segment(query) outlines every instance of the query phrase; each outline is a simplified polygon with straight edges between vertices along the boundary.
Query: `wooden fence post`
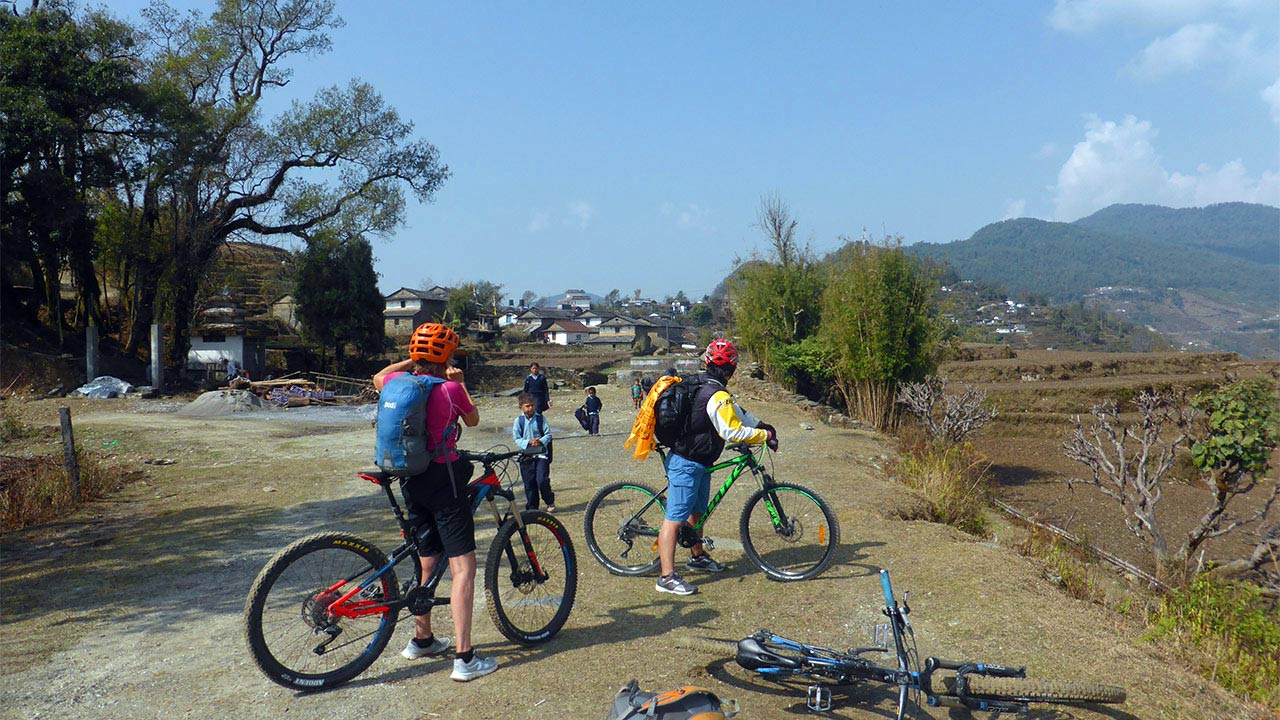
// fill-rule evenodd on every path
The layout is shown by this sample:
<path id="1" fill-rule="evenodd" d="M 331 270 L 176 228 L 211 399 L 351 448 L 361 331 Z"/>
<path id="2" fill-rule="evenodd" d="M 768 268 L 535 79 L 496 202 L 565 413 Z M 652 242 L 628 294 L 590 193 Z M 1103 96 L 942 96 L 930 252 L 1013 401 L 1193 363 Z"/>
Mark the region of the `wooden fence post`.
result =
<path id="1" fill-rule="evenodd" d="M 80 480 L 78 463 L 76 455 L 70 411 L 70 407 L 59 407 L 59 414 L 61 427 L 64 458 L 64 462 L 73 497 L 77 502 L 80 498 Z"/>

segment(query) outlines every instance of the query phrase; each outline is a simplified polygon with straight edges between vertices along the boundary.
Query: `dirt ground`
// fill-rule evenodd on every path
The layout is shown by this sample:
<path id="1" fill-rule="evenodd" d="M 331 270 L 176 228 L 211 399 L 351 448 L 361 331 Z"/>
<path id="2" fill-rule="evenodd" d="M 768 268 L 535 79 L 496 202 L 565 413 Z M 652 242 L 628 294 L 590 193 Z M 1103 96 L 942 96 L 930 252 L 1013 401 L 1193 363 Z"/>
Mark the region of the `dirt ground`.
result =
<path id="1" fill-rule="evenodd" d="M 776 477 L 808 485 L 823 495 L 839 515 L 843 539 L 835 564 L 816 581 L 771 583 L 734 549 L 738 514 L 751 486 L 735 487 L 708 526 L 708 535 L 725 539 L 716 555 L 731 566 L 723 575 L 686 574 L 702 591 L 685 599 L 654 592 L 653 579 L 611 577 L 590 555 L 581 534 L 584 507 L 597 488 L 622 477 L 661 482 L 659 463 L 634 464 L 621 445 L 634 414 L 623 386 L 600 387 L 605 407 L 601 438 L 585 437 L 571 417 L 582 391 L 556 391 L 549 417 L 558 441 L 552 473 L 560 516 L 574 533 L 580 580 L 576 605 L 563 631 L 543 647 L 523 648 L 504 640 L 478 607 L 474 639 L 480 652 L 499 659 L 499 672 L 468 684 L 453 683 L 446 660 L 405 661 L 397 654 L 412 632 L 403 622 L 385 654 L 357 680 L 330 692 L 301 696 L 263 678 L 248 656 L 241 627 L 244 599 L 256 574 L 271 555 L 297 537 L 319 530 L 349 529 L 389 549 L 398 536 L 383 496 L 353 472 L 367 465 L 373 439 L 366 410 L 264 411 L 222 418 L 182 418 L 174 401 L 5 401 L 4 414 L 34 425 L 57 426 L 57 406 L 70 404 L 80 446 L 111 453 L 121 466 L 145 468 L 145 479 L 59 523 L 3 535 L 0 718 L 363 718 L 367 720 L 555 718 L 601 718 L 617 689 L 634 677 L 648 690 L 695 682 L 741 702 L 743 719 L 806 716 L 803 691 L 763 683 L 730 664 L 673 648 L 674 633 L 738 638 L 762 627 L 817 644 L 863 646 L 879 616 L 877 570 L 889 567 L 899 590 L 909 590 L 921 654 L 1028 665 L 1031 677 L 1076 679 L 1127 686 L 1130 700 L 1119 708 L 1037 713 L 1033 718 L 1211 719 L 1270 718 L 1166 660 L 1159 649 L 1141 641 L 1141 628 L 1110 609 L 1070 599 L 1045 578 L 1040 565 L 1003 547 L 1022 531 L 1001 523 L 992 542 L 978 542 L 946 526 L 893 519 L 903 507 L 919 501 L 883 473 L 892 452 L 878 434 L 823 426 L 791 405 L 748 390 L 739 401 L 780 429 L 783 451 L 773 456 Z M 479 398 L 482 425 L 464 435 L 463 446 L 474 449 L 510 443 L 513 398 Z M 877 688 L 852 688 L 824 718 L 892 718 L 889 693 Z M 915 717 L 958 718 L 965 714 L 922 708 Z M 479 522 L 481 553 L 492 534 L 492 522 Z M 438 628 L 451 626 L 440 610 Z"/>

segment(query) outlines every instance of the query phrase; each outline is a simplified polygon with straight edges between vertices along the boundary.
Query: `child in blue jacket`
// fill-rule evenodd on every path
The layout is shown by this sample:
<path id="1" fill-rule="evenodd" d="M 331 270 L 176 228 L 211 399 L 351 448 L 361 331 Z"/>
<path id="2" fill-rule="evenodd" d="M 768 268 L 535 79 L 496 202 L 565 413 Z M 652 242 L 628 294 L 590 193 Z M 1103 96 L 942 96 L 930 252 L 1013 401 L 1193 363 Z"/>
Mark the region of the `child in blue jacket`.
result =
<path id="1" fill-rule="evenodd" d="M 552 439 L 550 427 L 537 409 L 538 401 L 531 393 L 522 393 L 517 397 L 521 414 L 514 419 L 512 431 L 513 439 L 522 450 L 532 449 L 536 451 L 520 456 L 520 469 L 526 495 L 526 509 L 538 509 L 540 495 L 550 513 L 555 511 L 555 495 L 551 488 L 549 474 L 552 452 Z"/>

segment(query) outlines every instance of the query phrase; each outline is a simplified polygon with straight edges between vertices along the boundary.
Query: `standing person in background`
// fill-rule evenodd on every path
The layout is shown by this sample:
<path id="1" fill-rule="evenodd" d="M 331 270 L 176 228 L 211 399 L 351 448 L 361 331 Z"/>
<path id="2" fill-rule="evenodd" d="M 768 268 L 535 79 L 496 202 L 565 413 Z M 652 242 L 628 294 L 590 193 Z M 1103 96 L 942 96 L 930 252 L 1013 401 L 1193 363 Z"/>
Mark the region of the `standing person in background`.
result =
<path id="1" fill-rule="evenodd" d="M 631 389 L 631 397 L 632 397 L 635 409 L 640 409 L 645 394 L 642 386 L 639 377 L 634 377 Z"/>
<path id="2" fill-rule="evenodd" d="M 603 404 L 597 396 L 595 387 L 587 387 L 586 392 L 587 396 L 584 403 L 584 407 L 587 413 L 589 424 L 589 435 L 599 436 L 599 417 Z"/>
<path id="3" fill-rule="evenodd" d="M 550 486 L 549 467 L 551 462 L 552 444 L 551 430 L 542 415 L 536 411 L 536 402 L 532 395 L 522 392 L 517 399 L 520 412 L 513 422 L 512 435 L 514 442 L 528 453 L 520 456 L 519 464 L 526 495 L 526 510 L 538 509 L 540 496 L 546 503 L 548 512 L 555 512 L 555 495 Z"/>
<path id="4" fill-rule="evenodd" d="M 546 376 L 542 374 L 538 363 L 534 362 L 530 366 L 530 371 L 524 382 L 523 392 L 531 394 L 536 402 L 536 413 L 542 413 L 551 407 L 549 396 L 549 388 Z"/>

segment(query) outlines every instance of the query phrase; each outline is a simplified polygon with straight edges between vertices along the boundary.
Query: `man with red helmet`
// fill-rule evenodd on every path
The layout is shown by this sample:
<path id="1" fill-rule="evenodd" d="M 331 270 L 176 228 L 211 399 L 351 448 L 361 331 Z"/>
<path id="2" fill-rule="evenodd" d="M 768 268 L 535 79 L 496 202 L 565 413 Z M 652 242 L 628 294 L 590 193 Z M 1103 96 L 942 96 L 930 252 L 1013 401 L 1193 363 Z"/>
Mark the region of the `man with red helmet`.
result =
<path id="1" fill-rule="evenodd" d="M 756 419 L 735 403 L 725 386 L 737 368 L 738 351 L 729 340 L 721 338 L 711 342 L 703 355 L 704 370 L 702 384 L 693 399 L 688 434 L 675 444 L 668 459 L 668 504 L 658 540 L 661 574 L 656 584 L 657 591 L 682 595 L 693 594 L 698 588 L 683 580 L 675 570 L 675 551 L 680 524 L 695 524 L 707 510 L 710 491 L 710 466 L 714 464 L 728 442 L 769 445 L 772 450 L 778 447 L 777 434 L 773 427 Z M 692 556 L 685 566 L 689 569 L 722 572 L 726 567 L 711 558 L 700 543 L 691 548 Z"/>
<path id="2" fill-rule="evenodd" d="M 374 388 L 380 391 L 388 380 L 406 372 L 446 379 L 429 394 L 425 415 L 427 449 L 437 453 L 428 470 L 405 480 L 401 486 L 409 521 L 416 529 L 434 525 L 436 531 L 420 556 L 422 578 L 426 578 L 445 555 L 452 577 L 450 605 L 455 633 L 453 680 L 468 681 L 496 671 L 497 660 L 476 656 L 471 641 L 475 578 L 477 569 L 474 521 L 466 490 L 473 471 L 472 464 L 451 451 L 456 447 L 456 434 L 445 432 L 460 421 L 470 428 L 479 423 L 479 413 L 467 391 L 463 371 L 450 363 L 460 341 L 453 329 L 438 323 L 425 323 L 416 328 L 409 343 L 409 359 L 390 364 L 373 377 Z M 449 639 L 433 636 L 430 613 L 415 616 L 415 634 L 401 654 L 408 659 L 444 654 L 449 649 Z"/>

